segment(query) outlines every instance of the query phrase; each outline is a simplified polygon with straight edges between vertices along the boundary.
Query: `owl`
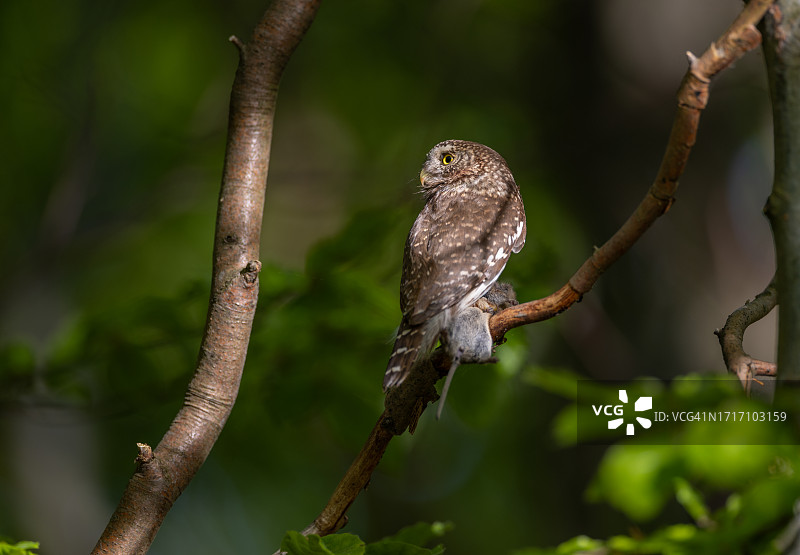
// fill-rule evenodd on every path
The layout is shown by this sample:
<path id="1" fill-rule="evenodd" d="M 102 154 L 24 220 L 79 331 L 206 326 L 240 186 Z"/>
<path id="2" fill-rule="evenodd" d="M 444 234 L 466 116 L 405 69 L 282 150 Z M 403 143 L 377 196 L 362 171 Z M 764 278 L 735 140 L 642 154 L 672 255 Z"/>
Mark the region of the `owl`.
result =
<path id="1" fill-rule="evenodd" d="M 455 316 L 463 309 L 471 306 L 487 292 L 501 274 L 511 253 L 517 253 L 522 249 L 526 236 L 526 218 L 518 187 L 504 159 L 492 149 L 477 143 L 460 140 L 448 140 L 435 145 L 427 155 L 420 174 L 421 189 L 426 203 L 409 233 L 405 246 L 400 293 L 402 319 L 384 377 L 384 390 L 400 385 L 406 378 L 418 357 L 427 354 L 440 338 L 446 341 L 446 333 Z"/>

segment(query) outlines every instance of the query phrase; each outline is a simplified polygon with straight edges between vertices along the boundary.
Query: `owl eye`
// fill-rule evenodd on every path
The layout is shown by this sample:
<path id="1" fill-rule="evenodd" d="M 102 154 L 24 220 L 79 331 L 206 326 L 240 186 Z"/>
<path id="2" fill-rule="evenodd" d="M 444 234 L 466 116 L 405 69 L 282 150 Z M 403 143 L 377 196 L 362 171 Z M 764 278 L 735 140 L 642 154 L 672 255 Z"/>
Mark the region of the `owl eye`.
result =
<path id="1" fill-rule="evenodd" d="M 452 163 L 455 159 L 455 157 L 451 154 L 446 154 L 442 156 L 441 160 L 443 165 L 448 165 Z"/>

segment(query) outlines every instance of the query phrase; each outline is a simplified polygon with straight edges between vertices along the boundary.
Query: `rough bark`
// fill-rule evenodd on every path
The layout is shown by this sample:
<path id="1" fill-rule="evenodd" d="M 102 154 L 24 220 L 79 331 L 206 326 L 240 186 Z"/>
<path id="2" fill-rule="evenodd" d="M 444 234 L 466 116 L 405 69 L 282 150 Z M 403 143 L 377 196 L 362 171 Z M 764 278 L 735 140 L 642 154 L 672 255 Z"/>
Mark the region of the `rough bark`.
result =
<path id="1" fill-rule="evenodd" d="M 147 552 L 165 516 L 204 462 L 221 432 L 236 399 L 243 369 L 258 295 L 259 247 L 274 113 L 279 81 L 286 63 L 312 22 L 319 4 L 318 0 L 275 0 L 267 10 L 248 44 L 231 37 L 241 54 L 231 94 L 228 135 L 214 242 L 212 284 L 208 314 L 197 365 L 182 407 L 156 448 L 140 443 L 136 470 L 93 553 L 135 554 Z"/>
<path id="2" fill-rule="evenodd" d="M 773 187 L 765 208 L 772 227 L 776 256 L 776 284 L 780 308 L 778 322 L 778 380 L 800 380 L 800 269 L 800 0 L 780 0 L 764 21 L 764 47 L 773 113 L 775 168 Z"/>
<path id="3" fill-rule="evenodd" d="M 753 382 L 760 383 L 755 376 L 767 376 L 772 377 L 776 375 L 776 364 L 752 358 L 743 350 L 743 342 L 745 331 L 749 326 L 763 318 L 773 310 L 777 303 L 777 293 L 773 279 L 764 291 L 755 297 L 753 301 L 748 301 L 729 316 L 723 328 L 715 331 L 720 343 L 724 361 L 729 372 L 736 375 L 739 379 L 746 393 L 750 394 Z"/>

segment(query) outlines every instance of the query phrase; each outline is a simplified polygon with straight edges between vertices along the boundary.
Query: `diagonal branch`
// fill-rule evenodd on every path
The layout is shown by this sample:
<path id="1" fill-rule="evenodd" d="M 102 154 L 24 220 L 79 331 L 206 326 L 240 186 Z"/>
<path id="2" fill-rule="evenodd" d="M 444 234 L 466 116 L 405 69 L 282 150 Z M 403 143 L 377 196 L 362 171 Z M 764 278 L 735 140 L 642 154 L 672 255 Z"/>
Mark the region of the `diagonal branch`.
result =
<path id="1" fill-rule="evenodd" d="M 657 176 L 644 198 L 621 228 L 603 245 L 597 249 L 561 289 L 547 297 L 509 308 L 493 316 L 490 321 L 492 336 L 499 341 L 507 331 L 516 327 L 548 319 L 564 311 L 589 292 L 602 273 L 631 247 L 657 219 L 668 211 L 674 201 L 674 195 L 695 141 L 701 113 L 708 101 L 710 81 L 714 76 L 760 44 L 761 36 L 755 26 L 775 0 L 751 0 L 726 32 L 698 58 L 688 51 L 689 67 L 677 95 L 678 107 L 668 144 Z"/>
<path id="2" fill-rule="evenodd" d="M 601 274 L 633 245 L 659 216 L 665 214 L 673 202 L 679 179 L 683 172 L 696 136 L 700 114 L 707 104 L 711 78 L 760 44 L 761 36 L 755 27 L 775 0 L 751 0 L 729 28 L 699 59 L 688 52 L 690 67 L 678 92 L 678 108 L 667 148 L 657 176 L 644 199 L 620 229 L 582 265 L 564 286 L 550 296 L 503 310 L 489 319 L 493 339 L 500 342 L 507 331 L 516 327 L 548 319 L 566 310 L 590 290 Z M 367 485 L 374 470 L 393 436 L 401 434 L 407 427 L 411 430 L 429 402 L 436 399 L 434 384 L 443 375 L 438 369 L 450 366 L 437 351 L 434 355 L 434 365 L 411 374 L 400 387 L 391 389 L 387 395 L 386 408 L 361 451 L 338 485 L 325 508 L 302 533 L 324 535 L 336 532 L 346 523 L 345 513 L 360 491 Z"/>
<path id="3" fill-rule="evenodd" d="M 386 426 L 387 415 L 384 411 L 376 424 L 361 451 L 338 485 L 327 505 L 320 514 L 302 533 L 306 535 L 314 534 L 323 535 L 334 533 L 344 526 L 347 522 L 346 512 L 361 490 L 366 487 L 373 472 L 382 458 L 394 434 Z"/>
<path id="4" fill-rule="evenodd" d="M 725 364 L 730 372 L 737 375 L 745 391 L 749 394 L 752 380 L 754 376 L 776 376 L 776 364 L 754 359 L 743 351 L 743 338 L 747 327 L 760 320 L 772 311 L 777 304 L 777 291 L 774 277 L 764 291 L 757 295 L 753 301 L 749 301 L 732 313 L 727 319 L 723 329 L 715 331 L 720 343 Z"/>
<path id="5" fill-rule="evenodd" d="M 235 37 L 230 38 L 240 50 L 240 60 L 231 94 L 228 135 L 214 242 L 211 292 L 207 319 L 195 373 L 188 387 L 183 405 L 156 448 L 140 443 L 136 470 L 93 553 L 136 554 L 147 552 L 165 516 L 207 458 L 229 415 L 237 396 L 257 301 L 260 264 L 258 257 L 270 147 L 278 84 L 286 63 L 314 19 L 320 0 L 274 0 L 255 29 L 251 42 L 245 44 Z"/>

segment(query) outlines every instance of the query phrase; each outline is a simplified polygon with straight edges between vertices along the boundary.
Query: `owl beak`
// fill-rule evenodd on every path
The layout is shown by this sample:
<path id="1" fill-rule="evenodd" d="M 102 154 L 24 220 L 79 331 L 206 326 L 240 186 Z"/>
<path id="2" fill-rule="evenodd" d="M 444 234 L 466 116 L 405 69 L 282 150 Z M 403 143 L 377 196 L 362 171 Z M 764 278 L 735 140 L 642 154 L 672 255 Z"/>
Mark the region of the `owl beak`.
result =
<path id="1" fill-rule="evenodd" d="M 424 169 L 422 169 L 419 176 L 421 185 L 424 186 L 425 184 L 425 180 L 429 175 L 429 173 Z"/>

